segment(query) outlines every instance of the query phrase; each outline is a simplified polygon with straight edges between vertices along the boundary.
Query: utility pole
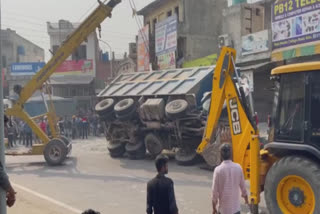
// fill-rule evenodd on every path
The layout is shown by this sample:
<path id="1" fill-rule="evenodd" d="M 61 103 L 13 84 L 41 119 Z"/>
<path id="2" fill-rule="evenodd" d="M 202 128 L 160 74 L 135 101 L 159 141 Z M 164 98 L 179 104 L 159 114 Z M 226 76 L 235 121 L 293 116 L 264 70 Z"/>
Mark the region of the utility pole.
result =
<path id="1" fill-rule="evenodd" d="M 4 168 L 5 168 L 5 156 L 4 133 L 4 114 L 3 95 L 3 74 L 2 67 L 3 69 L 2 58 L 2 30 L 1 32 L 2 27 L 1 22 L 2 22 L 1 5 L 1 0 L 0 1 L 0 74 L 0 101 L 0 160 Z M 6 205 L 6 193 L 1 187 L 0 190 L 0 214 L 4 214 L 8 213 L 6 211 L 7 206 Z"/>

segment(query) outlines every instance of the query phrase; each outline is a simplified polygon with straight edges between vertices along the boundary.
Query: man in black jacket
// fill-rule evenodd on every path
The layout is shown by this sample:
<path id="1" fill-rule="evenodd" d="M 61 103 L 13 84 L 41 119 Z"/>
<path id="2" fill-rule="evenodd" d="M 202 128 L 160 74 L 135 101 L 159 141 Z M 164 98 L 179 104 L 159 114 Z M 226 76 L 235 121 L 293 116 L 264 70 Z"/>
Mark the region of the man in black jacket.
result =
<path id="1" fill-rule="evenodd" d="M 173 181 L 169 178 L 165 177 L 168 172 L 168 158 L 160 154 L 156 159 L 155 164 L 158 172 L 157 176 L 147 183 L 147 214 L 178 214 L 178 209 L 176 203 L 174 191 L 174 185 Z"/>

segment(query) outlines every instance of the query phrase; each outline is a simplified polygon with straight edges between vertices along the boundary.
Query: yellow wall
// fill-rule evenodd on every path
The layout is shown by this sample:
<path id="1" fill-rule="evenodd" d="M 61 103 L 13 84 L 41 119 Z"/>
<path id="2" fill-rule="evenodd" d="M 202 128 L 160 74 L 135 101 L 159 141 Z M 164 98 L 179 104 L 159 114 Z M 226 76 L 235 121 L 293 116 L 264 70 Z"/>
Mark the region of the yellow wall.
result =
<path id="1" fill-rule="evenodd" d="M 157 20 L 157 23 L 167 18 L 167 12 L 171 10 L 172 12 L 172 16 L 175 12 L 175 8 L 178 7 L 179 7 L 179 21 L 182 21 L 183 19 L 183 10 L 182 5 L 179 0 L 173 0 L 169 2 L 161 7 L 156 9 L 149 14 L 150 15 L 145 16 L 145 24 L 150 24 L 150 28 L 151 32 L 154 32 L 153 25 L 153 21 L 156 17 Z"/>

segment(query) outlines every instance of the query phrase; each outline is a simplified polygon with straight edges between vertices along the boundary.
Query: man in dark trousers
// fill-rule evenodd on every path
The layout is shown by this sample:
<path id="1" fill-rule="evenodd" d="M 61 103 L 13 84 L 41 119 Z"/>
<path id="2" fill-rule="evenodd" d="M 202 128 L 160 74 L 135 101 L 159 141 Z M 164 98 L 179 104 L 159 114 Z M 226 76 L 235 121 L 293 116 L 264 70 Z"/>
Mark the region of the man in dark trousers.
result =
<path id="1" fill-rule="evenodd" d="M 11 185 L 8 177 L 5 171 L 4 170 L 3 166 L 0 160 L 0 188 L 1 188 L 6 191 L 7 203 L 8 206 L 10 207 L 14 205 L 16 199 L 15 196 L 16 192 L 14 190 Z M 5 115 L 4 120 L 6 126 L 9 120 Z"/>
<path id="2" fill-rule="evenodd" d="M 165 176 L 168 172 L 168 157 L 160 155 L 155 159 L 155 164 L 158 172 L 157 176 L 147 183 L 147 214 L 178 214 L 178 209 L 176 203 L 174 191 L 174 185 L 173 181 Z"/>

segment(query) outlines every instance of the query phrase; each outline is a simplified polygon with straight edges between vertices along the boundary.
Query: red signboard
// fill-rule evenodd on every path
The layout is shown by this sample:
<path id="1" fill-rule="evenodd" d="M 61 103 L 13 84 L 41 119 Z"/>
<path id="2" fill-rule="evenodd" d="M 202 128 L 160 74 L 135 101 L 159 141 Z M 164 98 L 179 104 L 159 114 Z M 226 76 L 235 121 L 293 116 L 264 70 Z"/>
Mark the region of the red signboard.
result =
<path id="1" fill-rule="evenodd" d="M 66 61 L 59 66 L 55 72 L 55 75 L 62 75 L 77 74 L 92 75 L 94 74 L 93 69 L 93 60 L 91 59 L 89 60 L 77 60 L 79 61 L 72 60 Z"/>

